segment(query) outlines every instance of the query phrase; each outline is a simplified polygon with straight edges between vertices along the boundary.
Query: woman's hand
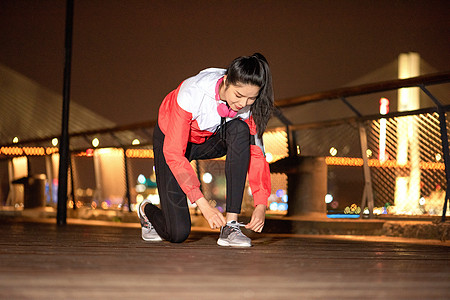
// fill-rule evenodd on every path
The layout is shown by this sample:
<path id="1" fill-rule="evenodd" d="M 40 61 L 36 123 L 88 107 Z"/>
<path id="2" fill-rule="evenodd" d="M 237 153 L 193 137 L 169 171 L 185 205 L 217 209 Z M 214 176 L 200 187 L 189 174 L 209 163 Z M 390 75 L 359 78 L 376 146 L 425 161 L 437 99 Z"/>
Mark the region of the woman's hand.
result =
<path id="1" fill-rule="evenodd" d="M 204 217 L 208 222 L 211 229 L 214 229 L 219 228 L 226 225 L 226 221 L 224 217 L 221 212 L 217 209 L 211 206 L 207 200 L 203 197 L 202 197 L 195 202 L 199 208 L 202 213 Z"/>
<path id="2" fill-rule="evenodd" d="M 246 228 L 252 230 L 256 232 L 261 232 L 264 226 L 265 218 L 266 206 L 262 204 L 258 204 L 255 208 L 252 215 L 251 220 L 245 227 Z"/>

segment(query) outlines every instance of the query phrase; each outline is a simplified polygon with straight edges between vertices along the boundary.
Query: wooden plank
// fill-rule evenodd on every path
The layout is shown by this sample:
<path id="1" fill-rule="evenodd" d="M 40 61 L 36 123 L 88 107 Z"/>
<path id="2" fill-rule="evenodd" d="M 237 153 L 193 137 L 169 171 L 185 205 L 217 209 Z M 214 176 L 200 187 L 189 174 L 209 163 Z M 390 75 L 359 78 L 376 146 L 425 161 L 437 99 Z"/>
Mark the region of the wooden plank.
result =
<path id="1" fill-rule="evenodd" d="M 425 245 L 378 241 L 372 242 L 300 237 L 294 235 L 256 234 L 252 235 L 254 246 L 245 250 L 216 246 L 217 232 L 194 231 L 186 242 L 181 244 L 171 244 L 166 242 L 150 243 L 141 241 L 139 227 L 70 225 L 59 227 L 53 224 L 7 222 L 0 224 L 0 298 L 5 299 L 233 299 L 447 299 L 449 294 L 450 259 L 447 247 L 438 245 Z"/>

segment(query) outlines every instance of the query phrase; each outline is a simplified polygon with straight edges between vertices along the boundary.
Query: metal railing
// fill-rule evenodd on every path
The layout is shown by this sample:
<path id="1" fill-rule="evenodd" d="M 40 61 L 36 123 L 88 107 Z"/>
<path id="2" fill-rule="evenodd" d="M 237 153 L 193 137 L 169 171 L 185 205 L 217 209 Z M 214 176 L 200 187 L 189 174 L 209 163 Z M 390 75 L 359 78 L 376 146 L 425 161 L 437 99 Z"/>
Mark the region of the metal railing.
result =
<path id="1" fill-rule="evenodd" d="M 272 153 L 276 159 L 288 156 L 297 156 L 299 146 L 305 149 L 312 147 L 311 140 L 307 140 L 309 134 L 300 134 L 308 131 L 321 136 L 328 132 L 332 135 L 339 136 L 338 132 L 353 144 L 360 142 L 359 160 L 358 166 L 363 168 L 362 194 L 361 209 L 368 207 L 369 216 L 373 215 L 373 209 L 385 200 L 380 201 L 380 194 L 385 194 L 389 197 L 393 197 L 391 192 L 380 192 L 376 186 L 387 176 L 383 172 L 387 171 L 391 172 L 391 182 L 401 170 L 405 170 L 404 166 L 395 166 L 388 169 L 384 166 L 374 166 L 374 160 L 368 157 L 367 153 L 376 141 L 377 129 L 381 119 L 389 120 L 395 125 L 388 125 L 394 128 L 398 118 L 410 116 L 424 116 L 431 120 L 433 129 L 439 128 L 439 132 L 433 132 L 434 137 L 439 135 L 445 174 L 435 180 L 441 185 L 447 185 L 445 195 L 442 212 L 442 221 L 444 221 L 448 204 L 449 191 L 447 183 L 449 178 L 448 171 L 449 155 L 448 148 L 447 125 L 445 114 L 450 108 L 439 101 L 428 91 L 427 86 L 446 83 L 450 82 L 450 72 L 445 72 L 411 78 L 374 83 L 339 89 L 276 101 L 277 109 L 275 115 L 284 123 L 286 127 L 270 129 L 266 134 L 271 136 L 273 144 L 277 144 Z M 101 137 L 102 142 L 98 148 L 106 148 L 110 147 L 122 149 L 117 158 L 121 158 L 122 178 L 125 183 L 123 187 L 125 191 L 119 198 L 123 198 L 121 207 L 127 207 L 131 210 L 132 203 L 137 195 L 136 191 L 129 186 L 134 184 L 142 162 L 138 156 L 133 156 L 129 150 L 142 149 L 150 153 L 152 140 L 152 129 L 155 125 L 156 121 L 150 121 L 130 125 L 71 133 L 70 137 L 71 163 L 70 173 L 72 179 L 69 183 L 71 191 L 74 209 L 77 205 L 75 199 L 84 197 L 93 199 L 101 188 L 94 183 L 84 184 L 80 179 L 81 168 L 77 166 L 91 159 L 88 163 L 95 173 L 94 161 L 86 153 L 86 149 L 92 149 L 91 141 L 93 137 Z M 437 106 L 412 111 L 394 112 L 383 115 L 379 114 L 362 115 L 346 98 L 393 90 L 407 87 L 419 87 Z M 294 124 L 282 113 L 283 109 L 326 100 L 340 101 L 354 112 L 354 117 L 304 124 Z M 24 140 L 17 144 L 10 144 L 2 145 L 2 149 L 18 149 L 17 152 L 0 152 L 0 157 L 9 160 L 13 157 L 26 155 L 29 161 L 33 159 L 33 155 L 23 150 L 39 147 L 45 149 L 38 153 L 50 154 L 58 151 L 51 146 L 51 140 L 56 136 L 49 136 L 44 138 Z M 202 175 L 206 170 L 221 173 L 221 162 L 203 162 L 194 166 Z M 286 189 L 286 177 L 276 175 L 274 191 Z M 144 163 L 148 169 L 152 167 L 152 160 L 151 155 L 147 155 L 148 163 Z M 318 155 L 326 156 L 325 151 L 319 151 L 315 148 L 310 151 Z M 330 166 L 337 166 L 336 160 L 330 157 L 328 161 Z M 130 145 L 133 139 L 139 139 L 139 145 Z M 212 188 L 205 186 L 206 192 L 212 192 Z M 349 156 L 358 156 L 354 150 Z M 376 197 L 374 201 L 374 180 Z M 390 151 L 396 151 L 394 145 Z M 320 147 L 319 143 L 315 142 L 316 147 Z M 47 176 L 54 180 L 55 176 Z M 45 173 L 49 174 L 47 166 Z M 102 174 L 93 174 L 100 177 Z M 52 188 L 50 180 L 50 192 Z"/>
<path id="2" fill-rule="evenodd" d="M 367 153 L 369 150 L 367 144 L 367 130 L 364 122 L 368 120 L 383 119 L 388 119 L 396 117 L 416 115 L 426 113 L 437 113 L 439 120 L 440 136 L 442 148 L 442 152 L 445 168 L 445 175 L 446 183 L 449 182 L 449 150 L 446 114 L 450 107 L 442 104 L 427 88 L 427 86 L 446 83 L 450 82 L 450 71 L 420 76 L 411 78 L 394 80 L 373 83 L 356 86 L 337 89 L 303 96 L 276 101 L 277 108 L 285 108 L 328 100 L 340 100 L 349 108 L 353 111 L 356 116 L 352 118 L 310 124 L 294 125 L 285 118 L 279 118 L 286 126 L 286 131 L 288 134 L 289 153 L 292 157 L 296 153 L 295 148 L 298 147 L 297 139 L 293 132 L 297 132 L 303 128 L 316 128 L 349 123 L 353 123 L 357 125 L 359 130 L 359 137 L 361 148 L 361 157 L 363 162 L 364 178 L 364 187 L 361 208 L 363 209 L 367 205 L 369 209 L 369 214 L 371 218 L 374 206 L 374 199 L 372 185 L 372 180 Z M 418 87 L 433 101 L 436 107 L 412 111 L 406 111 L 387 114 L 383 115 L 379 114 L 368 116 L 363 116 L 346 98 L 411 87 Z M 442 221 L 444 223 L 450 195 L 448 184 L 445 190 L 445 198 L 442 211 Z M 282 115 L 279 110 L 277 114 Z"/>

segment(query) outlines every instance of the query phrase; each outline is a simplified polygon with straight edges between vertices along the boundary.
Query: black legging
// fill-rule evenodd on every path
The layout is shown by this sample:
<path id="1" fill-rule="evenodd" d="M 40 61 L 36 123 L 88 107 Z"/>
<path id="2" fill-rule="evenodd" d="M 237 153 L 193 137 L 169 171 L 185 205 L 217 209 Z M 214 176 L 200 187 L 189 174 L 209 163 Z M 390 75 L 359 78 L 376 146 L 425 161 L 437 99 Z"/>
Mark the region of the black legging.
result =
<path id="1" fill-rule="evenodd" d="M 240 213 L 247 172 L 250 156 L 250 132 L 248 126 L 243 120 L 235 119 L 225 124 L 224 128 L 201 144 L 188 143 L 185 156 L 189 161 L 196 160 L 218 158 L 226 155 L 225 172 L 227 185 L 226 196 L 226 211 L 233 213 Z M 157 185 L 160 199 L 161 209 L 153 205 L 146 205 L 145 212 L 157 232 L 162 238 L 171 242 L 183 242 L 189 236 L 191 228 L 191 222 L 189 210 L 185 193 L 183 192 L 167 164 L 163 153 L 164 135 L 157 125 L 154 130 L 153 143 L 154 157 Z"/>

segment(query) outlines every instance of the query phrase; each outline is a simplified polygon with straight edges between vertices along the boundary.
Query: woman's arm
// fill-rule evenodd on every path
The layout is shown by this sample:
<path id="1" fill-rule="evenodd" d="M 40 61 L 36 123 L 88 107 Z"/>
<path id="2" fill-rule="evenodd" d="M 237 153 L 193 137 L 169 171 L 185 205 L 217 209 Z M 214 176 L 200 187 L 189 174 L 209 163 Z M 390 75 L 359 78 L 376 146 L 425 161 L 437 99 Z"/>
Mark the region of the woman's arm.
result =
<path id="1" fill-rule="evenodd" d="M 203 197 L 202 197 L 195 202 L 201 211 L 203 215 L 208 222 L 211 229 L 219 228 L 226 225 L 226 221 L 224 217 L 221 212 L 217 209 L 211 206 L 207 200 Z"/>
<path id="2" fill-rule="evenodd" d="M 217 209 L 212 207 L 204 197 L 200 190 L 200 183 L 195 173 L 185 155 L 191 128 L 192 114 L 182 108 L 178 105 L 180 86 L 176 90 L 169 94 L 163 102 L 159 111 L 159 124 L 162 128 L 165 135 L 163 150 L 166 161 L 181 188 L 192 203 L 196 203 L 212 229 L 224 226 L 226 222 L 222 214 Z M 189 93 L 185 93 L 182 97 L 189 97 Z"/>
<path id="3" fill-rule="evenodd" d="M 192 203 L 203 196 L 200 190 L 200 183 L 197 176 L 185 155 L 190 133 L 192 118 L 192 113 L 181 108 L 178 104 L 179 93 L 181 86 L 166 96 L 159 110 L 158 123 L 165 136 L 163 150 L 166 161 L 181 188 Z M 185 95 L 182 97 L 189 97 Z"/>
<path id="4" fill-rule="evenodd" d="M 256 232 L 261 232 L 265 221 L 265 215 L 267 204 L 271 191 L 271 185 L 270 170 L 268 162 L 266 161 L 263 149 L 262 140 L 261 142 L 250 145 L 250 161 L 248 171 L 248 178 L 254 201 L 255 208 L 250 223 L 246 225 L 246 228 L 250 229 Z M 245 120 L 249 126 L 250 130 L 250 134 L 256 135 L 256 126 L 251 116 L 249 119 Z M 255 137 L 255 142 L 257 138 Z"/>
<path id="5" fill-rule="evenodd" d="M 264 226 L 265 220 L 266 205 L 262 204 L 258 204 L 255 208 L 252 215 L 251 220 L 245 227 L 246 228 L 252 230 L 256 232 L 261 232 Z"/>

